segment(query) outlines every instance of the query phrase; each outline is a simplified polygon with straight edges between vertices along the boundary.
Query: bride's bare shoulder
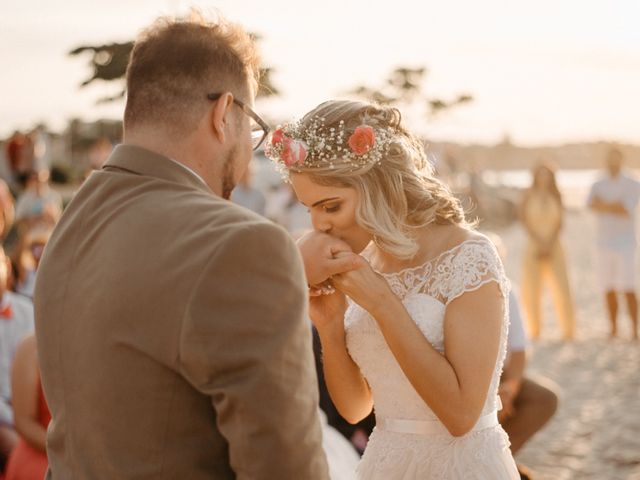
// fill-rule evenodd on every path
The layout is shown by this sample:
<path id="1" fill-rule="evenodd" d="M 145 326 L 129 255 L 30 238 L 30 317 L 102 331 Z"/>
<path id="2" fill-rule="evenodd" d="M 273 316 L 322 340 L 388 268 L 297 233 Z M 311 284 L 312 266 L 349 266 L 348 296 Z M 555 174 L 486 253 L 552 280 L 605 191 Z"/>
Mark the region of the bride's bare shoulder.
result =
<path id="1" fill-rule="evenodd" d="M 438 246 L 430 253 L 436 254 L 451 250 L 461 244 L 471 240 L 478 240 L 487 239 L 484 235 L 472 229 L 457 225 L 441 225 L 425 235 L 424 240 L 433 247 L 435 242 Z"/>
<path id="2" fill-rule="evenodd" d="M 457 225 L 452 225 L 449 232 L 448 236 L 448 240 L 450 244 L 450 247 L 455 247 L 455 246 L 470 240 L 481 240 L 487 238 L 482 234 L 473 229 Z"/>

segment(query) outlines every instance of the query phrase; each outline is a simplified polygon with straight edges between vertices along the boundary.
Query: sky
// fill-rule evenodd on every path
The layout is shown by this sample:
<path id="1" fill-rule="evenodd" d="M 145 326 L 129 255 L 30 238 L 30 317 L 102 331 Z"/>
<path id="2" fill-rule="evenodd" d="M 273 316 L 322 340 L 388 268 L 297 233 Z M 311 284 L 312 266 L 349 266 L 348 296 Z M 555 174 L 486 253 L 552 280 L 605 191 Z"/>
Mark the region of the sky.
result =
<path id="1" fill-rule="evenodd" d="M 357 85 L 379 86 L 395 66 L 426 66 L 429 72 L 424 85 L 430 96 L 449 99 L 466 92 L 475 100 L 433 119 L 409 115 L 411 128 L 435 140 L 493 144 L 508 136 L 517 145 L 540 145 L 603 140 L 640 144 L 640 0 L 437 0 L 317 0 L 228 0 L 206 1 L 156 0 L 0 0 L 0 138 L 43 121 L 53 130 L 61 130 L 69 119 L 121 118 L 124 104 L 96 105 L 96 99 L 119 90 L 116 85 L 101 82 L 80 90 L 79 84 L 91 75 L 87 56 L 70 57 L 67 52 L 79 45 L 131 40 L 158 15 L 183 15 L 192 5 L 212 15 L 218 12 L 263 37 L 260 44 L 265 64 L 274 68 L 273 81 L 283 94 L 276 98 L 257 101 L 256 110 L 274 118 L 299 117 L 325 99 L 340 97 Z"/>

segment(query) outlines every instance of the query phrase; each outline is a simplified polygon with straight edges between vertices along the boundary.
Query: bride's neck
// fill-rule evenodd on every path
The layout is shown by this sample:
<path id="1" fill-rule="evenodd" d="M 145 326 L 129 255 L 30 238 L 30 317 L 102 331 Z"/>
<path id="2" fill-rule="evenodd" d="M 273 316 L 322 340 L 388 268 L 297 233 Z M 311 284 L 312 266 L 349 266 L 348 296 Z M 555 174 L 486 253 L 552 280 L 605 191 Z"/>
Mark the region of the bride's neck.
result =
<path id="1" fill-rule="evenodd" d="M 368 255 L 373 267 L 377 270 L 384 273 L 392 273 L 406 268 L 413 267 L 422 255 L 422 249 L 423 237 L 428 233 L 424 232 L 419 232 L 416 236 L 416 241 L 418 242 L 419 248 L 415 256 L 409 259 L 403 259 L 381 248 L 374 242 L 372 242 L 367 250 L 369 250 Z"/>
<path id="2" fill-rule="evenodd" d="M 394 265 L 400 262 L 400 260 L 382 249 L 372 242 L 367 249 L 367 255 L 373 268 L 384 273 L 387 273 L 394 270 Z"/>
<path id="3" fill-rule="evenodd" d="M 413 267 L 418 266 L 435 256 L 440 252 L 455 228 L 449 225 L 446 226 L 433 224 L 416 231 L 415 240 L 418 244 L 418 250 L 412 258 L 408 259 L 402 259 L 393 254 L 382 249 L 373 242 L 369 246 L 367 255 L 375 269 L 384 273 L 390 273 Z"/>

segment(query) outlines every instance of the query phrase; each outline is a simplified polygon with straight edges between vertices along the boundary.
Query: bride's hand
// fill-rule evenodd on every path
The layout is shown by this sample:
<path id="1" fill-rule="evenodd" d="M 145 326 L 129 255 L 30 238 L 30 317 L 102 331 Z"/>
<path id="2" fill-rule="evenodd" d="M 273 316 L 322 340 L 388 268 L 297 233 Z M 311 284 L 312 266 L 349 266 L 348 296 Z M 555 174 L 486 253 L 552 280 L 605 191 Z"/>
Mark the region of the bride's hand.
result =
<path id="1" fill-rule="evenodd" d="M 309 296 L 312 297 L 331 294 L 335 292 L 335 288 L 332 283 L 330 279 L 329 279 L 324 282 L 318 285 L 309 286 Z"/>
<path id="2" fill-rule="evenodd" d="M 379 273 L 375 272 L 368 262 L 365 261 L 363 266 L 358 269 L 332 276 L 332 283 L 338 290 L 346 295 L 374 316 L 377 307 L 385 304 L 390 299 L 395 298 L 394 294 L 391 290 L 387 282 Z"/>
<path id="3" fill-rule="evenodd" d="M 344 317 L 347 307 L 347 300 L 345 295 L 337 290 L 332 293 L 314 296 L 310 296 L 309 303 L 309 314 L 313 323 L 318 331 L 325 330 L 328 328 L 343 328 Z"/>
<path id="4" fill-rule="evenodd" d="M 363 265 L 363 261 L 359 255 L 352 253 L 348 244 L 341 240 L 324 233 L 316 231 L 310 231 L 299 238 L 296 242 L 303 259 L 307 281 L 310 285 L 314 286 L 322 284 L 328 280 L 332 275 L 361 267 Z"/>

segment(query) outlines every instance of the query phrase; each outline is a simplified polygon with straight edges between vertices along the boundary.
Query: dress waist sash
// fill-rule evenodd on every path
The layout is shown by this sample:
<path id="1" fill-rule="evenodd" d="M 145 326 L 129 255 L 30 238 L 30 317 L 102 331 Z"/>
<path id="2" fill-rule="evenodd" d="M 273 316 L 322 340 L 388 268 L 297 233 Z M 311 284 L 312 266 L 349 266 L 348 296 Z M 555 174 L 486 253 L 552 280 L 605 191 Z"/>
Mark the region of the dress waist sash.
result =
<path id="1" fill-rule="evenodd" d="M 431 435 L 449 433 L 443 423 L 437 419 L 429 420 L 416 420 L 385 418 L 376 418 L 376 427 L 381 430 L 398 433 L 414 434 L 419 435 Z M 497 410 L 491 411 L 491 413 L 481 416 L 469 433 L 496 426 L 499 424 L 497 416 Z"/>

